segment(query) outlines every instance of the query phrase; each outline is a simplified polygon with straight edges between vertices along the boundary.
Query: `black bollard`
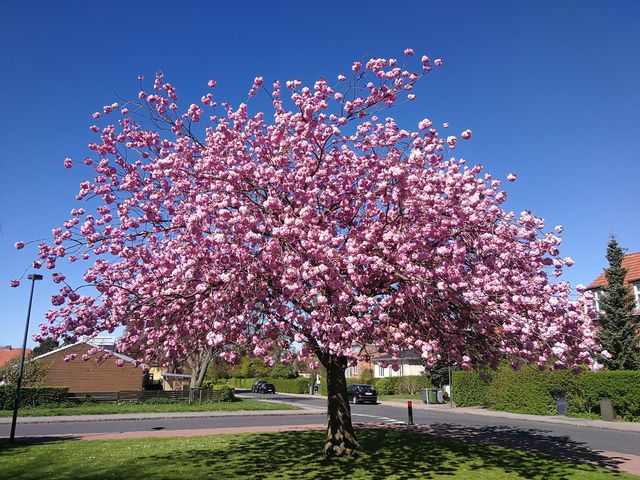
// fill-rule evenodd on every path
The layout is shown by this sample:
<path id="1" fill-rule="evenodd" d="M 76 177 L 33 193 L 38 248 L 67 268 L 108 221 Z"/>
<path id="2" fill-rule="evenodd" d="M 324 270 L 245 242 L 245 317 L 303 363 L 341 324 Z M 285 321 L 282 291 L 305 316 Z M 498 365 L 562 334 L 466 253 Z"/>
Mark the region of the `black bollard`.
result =
<path id="1" fill-rule="evenodd" d="M 414 425 L 413 417 L 412 402 L 413 401 L 409 401 L 407 402 L 408 412 L 408 425 Z"/>

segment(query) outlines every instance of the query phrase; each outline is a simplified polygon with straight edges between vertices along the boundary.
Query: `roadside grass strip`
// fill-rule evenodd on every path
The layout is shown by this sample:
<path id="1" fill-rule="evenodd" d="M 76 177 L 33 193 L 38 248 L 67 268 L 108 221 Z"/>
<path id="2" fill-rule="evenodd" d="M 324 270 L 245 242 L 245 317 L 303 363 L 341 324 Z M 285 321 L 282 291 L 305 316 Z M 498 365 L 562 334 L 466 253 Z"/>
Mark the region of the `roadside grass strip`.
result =
<path id="1" fill-rule="evenodd" d="M 19 409 L 19 416 L 23 417 L 44 416 L 91 415 L 134 413 L 196 412 L 221 411 L 298 410 L 301 408 L 281 403 L 266 402 L 248 399 L 240 399 L 232 402 L 206 402 L 201 404 L 197 403 L 177 403 L 159 404 L 126 402 L 118 403 L 92 403 L 62 406 L 23 408 Z M 12 410 L 0 410 L 0 417 L 8 417 L 12 416 Z"/>
<path id="2" fill-rule="evenodd" d="M 353 458 L 324 458 L 321 453 L 325 437 L 323 430 L 193 437 L 149 438 L 130 440 L 98 441 L 66 441 L 37 444 L 0 445 L 0 479 L 25 480 L 47 478 L 80 480 L 125 479 L 133 480 L 190 478 L 207 479 L 371 479 L 408 480 L 412 479 L 487 480 L 520 479 L 547 480 L 640 479 L 636 477 L 607 470 L 601 467 L 616 468 L 616 460 L 589 456 L 592 466 L 573 460 L 563 460 L 506 448 L 461 440 L 444 439 L 416 430 L 397 426 L 390 428 L 360 428 L 357 435 L 365 453 Z M 576 445 L 571 452 L 578 457 L 582 454 Z"/>

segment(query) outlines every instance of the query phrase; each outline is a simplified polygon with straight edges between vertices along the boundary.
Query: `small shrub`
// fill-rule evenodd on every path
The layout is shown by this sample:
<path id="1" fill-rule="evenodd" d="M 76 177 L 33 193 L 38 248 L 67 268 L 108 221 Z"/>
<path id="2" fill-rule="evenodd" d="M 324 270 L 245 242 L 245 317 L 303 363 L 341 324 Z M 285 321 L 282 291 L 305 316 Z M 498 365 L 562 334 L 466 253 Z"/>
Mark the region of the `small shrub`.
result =
<path id="1" fill-rule="evenodd" d="M 395 381 L 395 377 L 389 377 L 387 378 L 378 378 L 376 381 L 376 389 L 379 395 L 394 395 L 396 388 Z"/>
<path id="2" fill-rule="evenodd" d="M 371 385 L 374 385 L 375 381 L 375 379 L 374 374 L 372 370 L 368 368 L 364 368 L 361 373 L 359 379 L 359 383 Z"/>
<path id="3" fill-rule="evenodd" d="M 236 400 L 233 388 L 225 387 L 221 389 L 221 390 L 219 398 L 219 402 L 232 402 L 236 401 Z"/>

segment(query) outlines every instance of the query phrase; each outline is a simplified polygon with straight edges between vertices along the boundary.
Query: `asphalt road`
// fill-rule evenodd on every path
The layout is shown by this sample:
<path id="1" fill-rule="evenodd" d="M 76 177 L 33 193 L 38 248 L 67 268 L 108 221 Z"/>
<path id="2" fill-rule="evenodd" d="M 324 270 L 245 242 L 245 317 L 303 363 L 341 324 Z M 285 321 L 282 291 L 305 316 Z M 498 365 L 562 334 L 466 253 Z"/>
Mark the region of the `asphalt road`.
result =
<path id="1" fill-rule="evenodd" d="M 598 451 L 606 451 L 640 455 L 640 437 L 638 433 L 579 426 L 545 423 L 533 421 L 473 415 L 449 410 L 414 409 L 414 423 L 419 426 L 428 426 L 431 431 L 453 439 L 473 439 L 512 447 L 534 452 L 557 454 L 563 458 L 581 460 L 589 459 Z M 60 423 L 18 423 L 16 436 L 29 436 L 163 430 L 205 429 L 227 427 L 246 427 L 253 426 L 326 424 L 325 414 L 275 416 L 254 414 L 249 416 L 139 420 L 118 420 Z M 407 410 L 404 405 L 360 404 L 351 406 L 354 423 L 403 424 L 407 421 Z M 326 399 L 319 397 L 297 397 L 284 394 L 272 395 L 242 394 L 247 397 L 276 400 L 318 408 L 326 408 Z M 0 438 L 9 436 L 10 425 L 3 423 L 0 427 Z"/>
<path id="2" fill-rule="evenodd" d="M 500 440 L 497 443 L 519 447 L 525 444 L 540 444 L 541 450 L 545 443 L 554 448 L 586 448 L 598 451 L 607 451 L 640 455 L 640 433 L 590 427 L 548 423 L 537 421 L 524 420 L 460 413 L 453 410 L 419 409 L 413 408 L 413 417 L 415 425 L 428 425 L 438 432 L 457 438 L 467 438 L 472 437 L 477 439 Z M 351 406 L 353 421 L 359 423 L 407 423 L 407 409 L 405 405 L 359 404 Z M 288 396 L 284 394 L 277 394 L 278 400 L 319 408 L 326 407 L 326 400 L 322 398 Z M 246 394 L 248 398 L 270 398 L 270 395 Z"/>

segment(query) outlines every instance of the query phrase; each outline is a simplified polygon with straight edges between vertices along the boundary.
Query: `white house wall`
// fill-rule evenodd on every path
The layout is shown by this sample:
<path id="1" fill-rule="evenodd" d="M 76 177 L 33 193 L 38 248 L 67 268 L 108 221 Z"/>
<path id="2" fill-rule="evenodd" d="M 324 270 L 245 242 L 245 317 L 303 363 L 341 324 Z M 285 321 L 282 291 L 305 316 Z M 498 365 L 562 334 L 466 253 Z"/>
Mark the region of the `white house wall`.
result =
<path id="1" fill-rule="evenodd" d="M 416 376 L 424 374 L 424 366 L 420 365 L 404 363 L 400 363 L 399 366 L 400 367 L 397 371 L 392 368 L 388 366 L 384 368 L 380 365 L 375 365 L 374 372 L 374 377 L 379 378 L 402 376 Z"/>

